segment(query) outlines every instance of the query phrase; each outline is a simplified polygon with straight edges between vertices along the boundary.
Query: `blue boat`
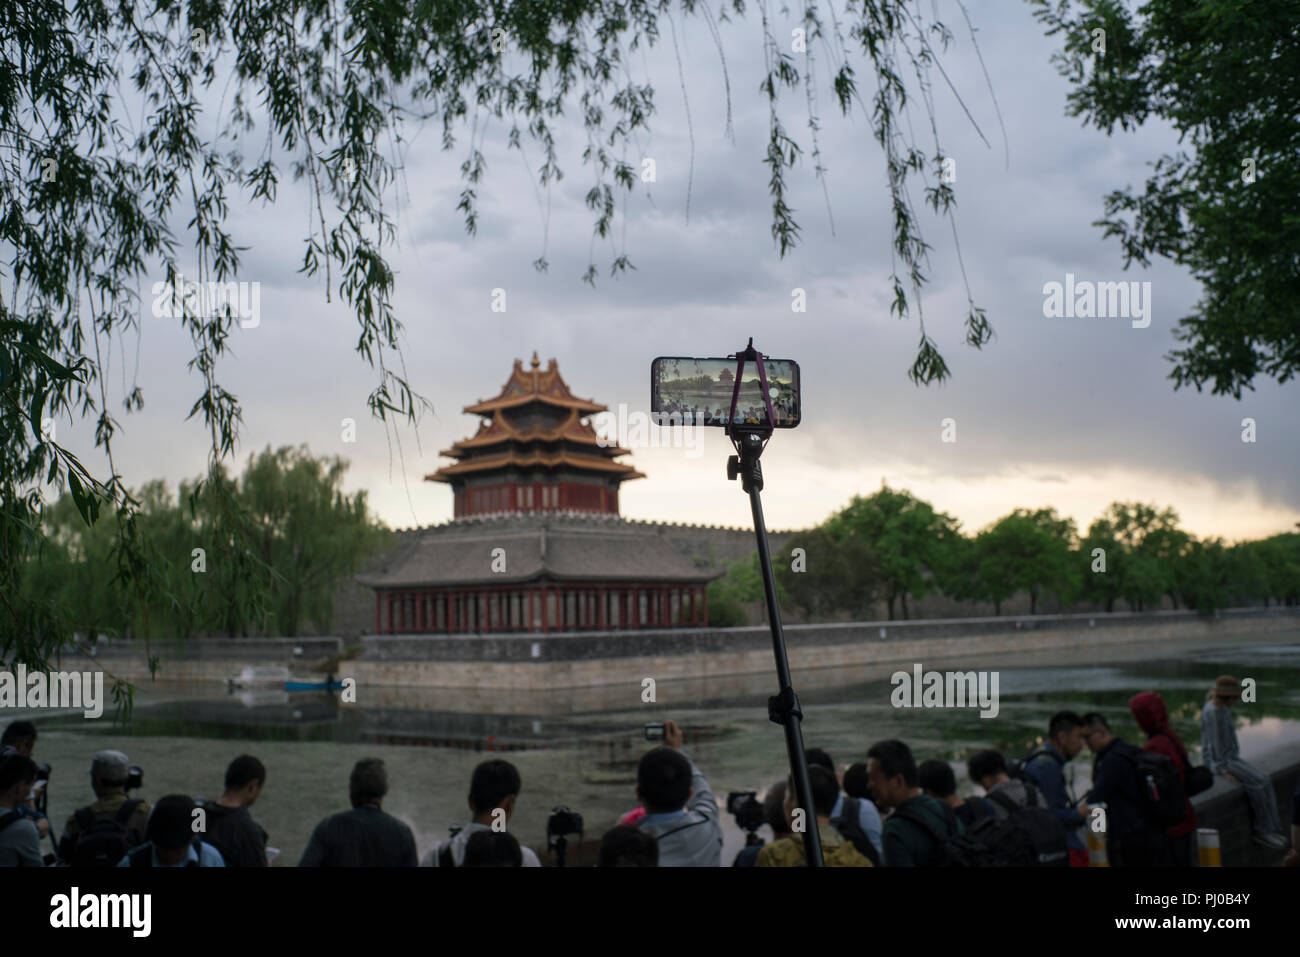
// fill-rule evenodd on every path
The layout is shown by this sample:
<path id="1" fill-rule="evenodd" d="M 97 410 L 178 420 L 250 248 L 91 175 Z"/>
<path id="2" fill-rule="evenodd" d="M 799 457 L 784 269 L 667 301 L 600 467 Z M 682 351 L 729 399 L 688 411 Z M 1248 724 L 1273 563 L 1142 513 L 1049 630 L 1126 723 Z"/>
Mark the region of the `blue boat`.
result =
<path id="1" fill-rule="evenodd" d="M 343 686 L 342 681 L 335 681 L 331 683 L 323 682 L 286 681 L 283 688 L 288 692 L 323 691 L 328 691 L 341 690 Z"/>

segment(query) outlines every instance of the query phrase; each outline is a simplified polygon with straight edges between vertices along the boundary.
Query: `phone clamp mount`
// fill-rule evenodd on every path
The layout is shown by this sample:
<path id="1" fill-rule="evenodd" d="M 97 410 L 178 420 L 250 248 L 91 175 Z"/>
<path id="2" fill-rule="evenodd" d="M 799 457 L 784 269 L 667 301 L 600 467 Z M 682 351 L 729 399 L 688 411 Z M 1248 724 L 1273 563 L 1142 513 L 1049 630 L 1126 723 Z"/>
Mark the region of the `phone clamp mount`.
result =
<path id="1" fill-rule="evenodd" d="M 799 806 L 805 813 L 803 840 L 808 867 L 823 867 L 824 863 L 801 728 L 802 712 L 792 684 L 760 497 L 763 484 L 760 457 L 773 433 L 774 416 L 763 356 L 753 348 L 752 336 L 745 350 L 727 357 L 738 359 L 733 391 L 725 432 L 738 453 L 728 457 L 727 474 L 729 480 L 741 479 L 743 490 L 749 495 L 755 530 L 779 687 L 778 694 L 768 699 L 769 720 L 784 727 L 789 762 Z M 737 408 L 744 368 L 749 361 L 757 367 L 766 416 L 764 422 L 737 419 Z"/>

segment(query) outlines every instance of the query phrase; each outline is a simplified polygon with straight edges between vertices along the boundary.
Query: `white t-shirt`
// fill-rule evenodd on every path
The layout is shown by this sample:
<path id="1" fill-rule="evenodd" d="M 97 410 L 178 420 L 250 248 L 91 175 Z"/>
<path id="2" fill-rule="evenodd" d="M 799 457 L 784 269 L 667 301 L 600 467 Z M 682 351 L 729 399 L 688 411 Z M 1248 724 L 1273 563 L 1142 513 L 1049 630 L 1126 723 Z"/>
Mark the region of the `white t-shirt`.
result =
<path id="1" fill-rule="evenodd" d="M 438 856 L 445 846 L 450 842 L 454 866 L 463 866 L 464 855 L 469 838 L 478 831 L 492 831 L 488 825 L 471 822 L 453 837 L 440 842 L 421 859 L 420 867 L 434 867 L 439 866 Z M 540 861 L 534 851 L 521 843 L 522 867 L 541 867 Z"/>

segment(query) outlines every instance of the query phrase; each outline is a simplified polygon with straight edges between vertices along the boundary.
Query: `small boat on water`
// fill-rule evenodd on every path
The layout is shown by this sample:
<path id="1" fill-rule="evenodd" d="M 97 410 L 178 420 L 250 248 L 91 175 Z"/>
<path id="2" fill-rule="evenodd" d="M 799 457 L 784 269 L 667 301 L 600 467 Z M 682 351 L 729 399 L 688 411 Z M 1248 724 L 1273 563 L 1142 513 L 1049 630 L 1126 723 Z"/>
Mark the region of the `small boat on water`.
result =
<path id="1" fill-rule="evenodd" d="M 291 681 L 284 682 L 284 688 L 286 692 L 305 691 L 327 691 L 341 690 L 343 686 L 342 682 L 337 680 L 329 683 L 323 681 L 319 682 Z"/>
<path id="2" fill-rule="evenodd" d="M 228 686 L 237 689 L 269 688 L 284 688 L 290 677 L 288 668 L 284 666 L 246 666 L 241 670 L 240 674 L 234 677 L 228 678 Z"/>

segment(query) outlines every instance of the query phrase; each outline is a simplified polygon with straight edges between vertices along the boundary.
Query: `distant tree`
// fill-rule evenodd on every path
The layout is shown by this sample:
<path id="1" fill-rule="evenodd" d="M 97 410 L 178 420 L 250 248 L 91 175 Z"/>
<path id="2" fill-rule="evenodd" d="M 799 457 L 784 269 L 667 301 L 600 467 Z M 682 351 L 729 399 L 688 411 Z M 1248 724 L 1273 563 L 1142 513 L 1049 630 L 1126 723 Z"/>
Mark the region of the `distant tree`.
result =
<path id="1" fill-rule="evenodd" d="M 783 550 L 783 558 L 775 563 L 776 577 L 790 601 L 813 620 L 824 620 L 839 612 L 845 612 L 854 618 L 868 618 L 873 615 L 880 592 L 880 563 L 878 557 L 860 537 L 850 534 L 838 539 L 824 527 L 820 526 L 794 536 Z M 795 548 L 803 549 L 801 570 L 795 570 L 792 555 Z"/>
<path id="2" fill-rule="evenodd" d="M 1023 589 L 1030 594 L 1032 614 L 1036 614 L 1039 595 L 1045 589 L 1053 591 L 1060 597 L 1069 593 L 1068 578 L 1075 530 L 1072 520 L 1059 518 L 1054 509 L 1016 509 L 977 535 L 975 542 L 977 592 L 982 599 L 995 603 L 995 614 L 1000 614 L 1000 603 Z"/>
<path id="3" fill-rule="evenodd" d="M 960 551 L 953 542 L 960 537 L 959 522 L 905 491 L 897 491 L 883 487 L 869 497 L 854 496 L 849 505 L 828 520 L 824 526 L 836 540 L 841 541 L 851 536 L 857 537 L 878 560 L 883 593 L 891 621 L 900 603 L 903 619 L 909 618 L 908 597 L 920 599 L 941 588 L 942 583 L 952 579 Z"/>

